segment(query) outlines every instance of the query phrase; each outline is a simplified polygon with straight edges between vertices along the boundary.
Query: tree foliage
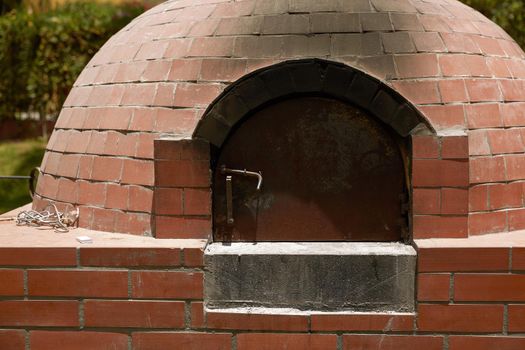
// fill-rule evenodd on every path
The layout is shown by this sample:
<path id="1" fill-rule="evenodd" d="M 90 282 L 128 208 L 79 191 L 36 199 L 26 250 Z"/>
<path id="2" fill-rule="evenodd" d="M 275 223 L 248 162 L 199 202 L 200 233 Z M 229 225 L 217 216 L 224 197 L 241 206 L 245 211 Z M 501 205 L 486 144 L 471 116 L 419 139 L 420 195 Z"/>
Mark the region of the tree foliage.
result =
<path id="1" fill-rule="evenodd" d="M 476 9 L 498 24 L 518 42 L 522 48 L 525 48 L 525 2 L 522 0 L 460 0 L 464 3 Z"/>
<path id="2" fill-rule="evenodd" d="M 21 9 L 13 10 L 0 17 L 0 118 L 12 118 L 23 112 L 37 112 L 43 115 L 57 115 L 72 85 L 88 61 L 111 36 L 145 9 L 135 4 L 116 5 L 89 1 L 67 3 L 49 11 L 38 12 Z"/>

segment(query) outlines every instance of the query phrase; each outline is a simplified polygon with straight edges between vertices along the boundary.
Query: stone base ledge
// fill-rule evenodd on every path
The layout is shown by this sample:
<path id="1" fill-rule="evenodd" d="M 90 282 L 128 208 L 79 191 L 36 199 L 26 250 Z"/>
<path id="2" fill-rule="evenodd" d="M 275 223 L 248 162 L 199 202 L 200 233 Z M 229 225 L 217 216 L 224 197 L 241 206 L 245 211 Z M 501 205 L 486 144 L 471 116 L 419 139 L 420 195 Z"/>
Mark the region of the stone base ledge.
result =
<path id="1" fill-rule="evenodd" d="M 230 244 L 212 243 L 205 249 L 205 299 L 207 307 L 211 309 L 244 308 L 281 308 L 308 311 L 403 312 L 412 312 L 414 308 L 414 293 L 416 266 L 416 252 L 411 246 L 398 243 L 304 243 L 234 243 Z"/>

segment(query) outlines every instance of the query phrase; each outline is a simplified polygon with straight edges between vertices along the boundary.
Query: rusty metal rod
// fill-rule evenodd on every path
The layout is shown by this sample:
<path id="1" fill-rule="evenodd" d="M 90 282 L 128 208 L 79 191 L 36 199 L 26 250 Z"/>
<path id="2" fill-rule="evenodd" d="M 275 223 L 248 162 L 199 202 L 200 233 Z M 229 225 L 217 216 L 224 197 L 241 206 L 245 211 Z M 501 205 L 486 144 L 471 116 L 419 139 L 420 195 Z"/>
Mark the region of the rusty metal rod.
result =
<path id="1" fill-rule="evenodd" d="M 224 174 L 234 174 L 246 176 L 257 177 L 258 181 L 257 188 L 256 188 L 258 192 L 261 189 L 263 180 L 262 174 L 259 172 L 247 171 L 246 169 L 242 170 L 233 169 L 227 168 L 224 164 L 221 168 L 221 173 Z"/>

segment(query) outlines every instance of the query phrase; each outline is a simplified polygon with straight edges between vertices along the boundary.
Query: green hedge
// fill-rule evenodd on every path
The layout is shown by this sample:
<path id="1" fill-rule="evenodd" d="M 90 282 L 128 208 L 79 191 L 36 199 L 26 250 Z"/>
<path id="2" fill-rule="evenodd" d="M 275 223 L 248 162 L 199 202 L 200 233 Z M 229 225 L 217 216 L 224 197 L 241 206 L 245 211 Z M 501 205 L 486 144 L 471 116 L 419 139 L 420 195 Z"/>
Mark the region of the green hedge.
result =
<path id="1" fill-rule="evenodd" d="M 21 112 L 38 112 L 44 115 L 57 115 L 72 85 L 88 61 L 111 36 L 144 10 L 144 6 L 128 3 L 118 5 L 88 1 L 68 3 L 47 12 L 31 14 L 24 10 L 14 10 L 0 17 L 0 118 L 14 118 Z"/>
<path id="2" fill-rule="evenodd" d="M 525 48 L 525 4 L 523 0 L 461 0 L 461 1 L 483 13 L 483 14 L 497 23 L 518 42 L 522 48 Z"/>

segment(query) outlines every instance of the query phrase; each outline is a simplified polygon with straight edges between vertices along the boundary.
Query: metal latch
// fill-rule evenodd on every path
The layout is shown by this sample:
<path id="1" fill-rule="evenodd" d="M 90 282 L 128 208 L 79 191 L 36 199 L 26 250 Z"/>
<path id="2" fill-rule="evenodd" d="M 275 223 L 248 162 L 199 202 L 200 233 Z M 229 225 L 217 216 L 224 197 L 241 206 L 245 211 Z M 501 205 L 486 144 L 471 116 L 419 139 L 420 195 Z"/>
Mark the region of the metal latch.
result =
<path id="1" fill-rule="evenodd" d="M 232 179 L 232 175 L 238 175 L 250 177 L 257 177 L 258 181 L 256 189 L 258 192 L 261 189 L 263 180 L 262 173 L 260 172 L 247 171 L 246 169 L 242 170 L 227 168 L 224 164 L 221 167 L 221 174 L 232 174 L 226 176 L 226 190 L 227 212 L 227 221 L 228 225 L 234 225 L 233 210 L 233 200 Z"/>

